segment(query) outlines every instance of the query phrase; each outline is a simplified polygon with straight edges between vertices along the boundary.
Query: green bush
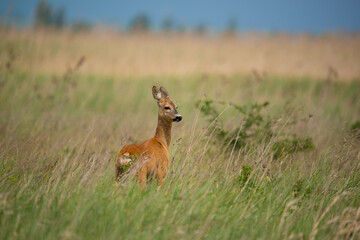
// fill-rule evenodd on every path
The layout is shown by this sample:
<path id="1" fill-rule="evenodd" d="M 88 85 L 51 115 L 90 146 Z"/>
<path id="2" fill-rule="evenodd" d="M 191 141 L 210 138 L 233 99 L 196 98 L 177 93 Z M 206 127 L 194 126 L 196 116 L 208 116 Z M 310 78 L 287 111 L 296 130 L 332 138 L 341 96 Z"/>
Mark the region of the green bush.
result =
<path id="1" fill-rule="evenodd" d="M 306 184 L 305 180 L 298 180 L 293 186 L 293 193 L 294 197 L 298 197 L 303 196 L 308 197 L 313 191 L 313 187 Z"/>
<path id="2" fill-rule="evenodd" d="M 221 106 L 225 105 L 226 103 L 222 101 L 204 100 L 205 101 L 198 100 L 195 106 L 200 107 L 201 113 L 205 116 L 209 124 L 217 123 L 214 132 L 216 137 L 215 140 L 215 144 L 231 145 L 236 150 L 247 146 L 249 150 L 257 146 L 261 143 L 272 144 L 271 150 L 275 159 L 285 155 L 312 150 L 315 148 L 313 141 L 310 137 L 301 138 L 293 134 L 284 131 L 280 132 L 274 132 L 273 129 L 275 122 L 271 117 L 262 113 L 262 110 L 268 106 L 270 102 L 258 103 L 251 103 L 240 106 L 232 103 L 228 105 L 233 108 L 238 115 L 239 119 L 242 119 L 241 124 L 231 129 L 225 129 L 224 124 L 219 117 L 221 112 L 215 107 L 215 103 Z M 289 125 L 296 123 L 296 121 L 287 123 Z"/>
<path id="3" fill-rule="evenodd" d="M 313 150 L 315 147 L 313 142 L 311 138 L 308 137 L 304 138 L 293 137 L 291 138 L 286 138 L 286 139 L 275 142 L 273 146 L 272 145 L 272 150 L 274 154 L 274 158 L 278 158 L 285 155 L 290 154 L 292 154 L 298 152 L 303 152 L 309 150 Z"/>
<path id="4" fill-rule="evenodd" d="M 242 188 L 246 185 L 248 187 L 254 187 L 255 185 L 255 183 L 253 179 L 249 179 L 253 171 L 252 167 L 247 165 L 243 165 L 239 175 L 236 181 L 238 184 L 240 188 Z"/>
<path id="5" fill-rule="evenodd" d="M 356 135 L 359 139 L 360 137 L 360 120 L 358 120 L 352 124 L 350 128 L 351 132 L 355 134 L 355 137 Z"/>
<path id="6" fill-rule="evenodd" d="M 358 130 L 360 129 L 360 120 L 358 120 L 352 124 L 350 129 L 353 131 Z"/>
<path id="7" fill-rule="evenodd" d="M 207 119 L 209 123 L 216 122 L 218 123 L 215 132 L 217 140 L 217 143 L 222 143 L 225 145 L 229 144 L 229 143 L 237 149 L 239 149 L 252 142 L 257 142 L 261 141 L 264 137 L 269 138 L 272 134 L 270 130 L 271 124 L 270 117 L 261 115 L 261 110 L 270 104 L 267 102 L 260 104 L 256 103 L 246 104 L 242 106 L 237 105 L 232 103 L 229 105 L 239 114 L 239 118 L 243 120 L 241 126 L 237 126 L 233 129 L 225 129 L 224 125 L 222 121 L 218 119 L 219 113 L 218 109 L 214 105 L 215 102 L 212 100 L 206 100 L 202 102 L 199 100 L 196 104 L 197 108 L 201 104 L 202 104 L 200 109 Z M 226 103 L 224 102 L 217 102 L 218 104 L 223 105 Z"/>

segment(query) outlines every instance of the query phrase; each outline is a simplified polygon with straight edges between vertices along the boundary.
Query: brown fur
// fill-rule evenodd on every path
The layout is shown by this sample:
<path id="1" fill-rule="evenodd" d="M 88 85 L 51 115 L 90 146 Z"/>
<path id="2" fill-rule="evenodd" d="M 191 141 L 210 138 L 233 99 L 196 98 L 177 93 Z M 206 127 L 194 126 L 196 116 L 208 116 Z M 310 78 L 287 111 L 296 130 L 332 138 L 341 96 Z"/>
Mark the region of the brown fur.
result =
<path id="1" fill-rule="evenodd" d="M 139 144 L 126 145 L 121 149 L 119 154 L 116 159 L 115 168 L 115 177 L 117 181 L 121 176 L 121 166 L 128 163 L 125 161 L 128 160 L 130 156 L 136 156 L 138 160 L 139 168 L 137 172 L 137 179 L 139 184 L 144 188 L 149 177 L 157 177 L 159 186 L 163 185 L 170 166 L 169 157 L 169 149 L 171 138 L 171 129 L 173 121 L 181 121 L 182 117 L 178 114 L 176 105 L 169 96 L 166 90 L 162 86 L 159 90 L 155 85 L 152 89 L 154 99 L 157 101 L 159 109 L 158 114 L 158 123 L 154 137 Z"/>

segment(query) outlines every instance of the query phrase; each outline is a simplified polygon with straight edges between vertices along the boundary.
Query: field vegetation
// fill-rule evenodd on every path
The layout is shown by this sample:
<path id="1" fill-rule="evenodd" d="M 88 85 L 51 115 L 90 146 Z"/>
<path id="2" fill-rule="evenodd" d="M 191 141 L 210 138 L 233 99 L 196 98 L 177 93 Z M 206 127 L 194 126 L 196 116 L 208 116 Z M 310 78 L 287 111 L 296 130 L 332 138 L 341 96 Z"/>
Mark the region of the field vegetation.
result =
<path id="1" fill-rule="evenodd" d="M 135 35 L 118 35 L 110 32 L 75 34 L 68 33 L 13 31 L 0 32 L 0 239 L 356 239 L 360 238 L 360 51 L 359 36 L 317 36 L 250 35 L 231 38 L 183 36 Z M 151 95 L 152 85 L 164 86 L 178 105 L 184 121 L 174 124 L 170 152 L 171 167 L 163 188 L 158 188 L 156 182 L 149 183 L 143 192 L 132 178 L 124 178 L 118 185 L 114 180 L 114 158 L 123 145 L 141 141 L 154 136 L 157 119 L 157 106 Z"/>

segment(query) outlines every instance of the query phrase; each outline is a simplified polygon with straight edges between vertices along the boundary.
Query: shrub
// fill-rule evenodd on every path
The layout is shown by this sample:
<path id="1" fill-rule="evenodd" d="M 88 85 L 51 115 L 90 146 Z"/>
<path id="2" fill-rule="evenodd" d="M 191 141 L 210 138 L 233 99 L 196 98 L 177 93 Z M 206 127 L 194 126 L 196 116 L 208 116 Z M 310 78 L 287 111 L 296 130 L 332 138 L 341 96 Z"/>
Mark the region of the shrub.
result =
<path id="1" fill-rule="evenodd" d="M 199 101 L 195 104 L 198 108 L 201 104 L 200 110 L 210 124 L 217 122 L 214 132 L 216 137 L 214 141 L 216 145 L 220 144 L 227 145 L 229 144 L 237 150 L 241 148 L 247 147 L 248 150 L 253 149 L 261 143 L 270 144 L 272 145 L 271 150 L 275 159 L 286 155 L 301 152 L 312 150 L 315 148 L 313 141 L 310 137 L 301 138 L 292 133 L 283 131 L 274 133 L 273 129 L 275 122 L 271 117 L 262 113 L 262 110 L 268 106 L 270 102 L 258 103 L 251 103 L 242 105 L 230 104 L 228 105 L 232 107 L 242 120 L 240 125 L 237 125 L 231 129 L 225 129 L 224 124 L 219 118 L 219 111 L 215 106 L 215 102 L 219 105 L 223 105 L 226 103 L 222 101 L 216 102 L 212 100 Z M 288 122 L 286 126 L 297 123 L 296 121 Z"/>
<path id="2" fill-rule="evenodd" d="M 245 186 L 246 185 L 249 180 L 249 182 L 248 185 L 250 187 L 254 186 L 255 185 L 253 180 L 251 181 L 250 182 L 249 179 L 250 176 L 253 171 L 254 170 L 250 167 L 252 166 L 244 165 L 243 165 L 239 175 L 236 181 L 238 181 L 237 182 L 241 188 Z"/>
<path id="3" fill-rule="evenodd" d="M 240 118 L 243 120 L 241 125 L 234 128 L 235 129 L 229 130 L 225 129 L 224 124 L 218 118 L 219 112 L 214 105 L 215 102 L 212 99 L 203 101 L 200 109 L 207 119 L 210 124 L 214 121 L 218 123 L 215 132 L 216 137 L 218 143 L 223 143 L 225 146 L 229 143 L 237 149 L 239 149 L 252 142 L 255 140 L 255 142 L 259 142 L 265 137 L 267 138 L 271 136 L 270 128 L 271 124 L 270 118 L 261 114 L 261 110 L 270 104 L 267 102 L 260 104 L 256 103 L 248 104 L 241 106 L 234 104 L 230 104 L 231 107 L 236 110 L 236 112 L 240 114 Z M 197 108 L 201 102 L 201 100 L 196 103 Z M 225 102 L 218 102 L 220 104 L 224 106 Z"/>
<path id="4" fill-rule="evenodd" d="M 304 138 L 295 137 L 291 138 L 286 138 L 286 139 L 275 142 L 273 146 L 272 145 L 272 150 L 274 154 L 274 158 L 278 158 L 285 155 L 290 154 L 292 154 L 298 152 L 303 152 L 309 150 L 313 150 L 315 147 L 313 142 L 311 138 L 308 137 Z"/>
<path id="5" fill-rule="evenodd" d="M 311 186 L 307 186 L 305 180 L 298 180 L 293 186 L 293 193 L 294 197 L 298 197 L 304 195 L 302 196 L 308 197 L 313 191 L 313 187 Z"/>
<path id="6" fill-rule="evenodd" d="M 353 134 L 359 138 L 360 138 L 360 120 L 358 120 L 352 124 L 350 128 L 350 129 Z"/>

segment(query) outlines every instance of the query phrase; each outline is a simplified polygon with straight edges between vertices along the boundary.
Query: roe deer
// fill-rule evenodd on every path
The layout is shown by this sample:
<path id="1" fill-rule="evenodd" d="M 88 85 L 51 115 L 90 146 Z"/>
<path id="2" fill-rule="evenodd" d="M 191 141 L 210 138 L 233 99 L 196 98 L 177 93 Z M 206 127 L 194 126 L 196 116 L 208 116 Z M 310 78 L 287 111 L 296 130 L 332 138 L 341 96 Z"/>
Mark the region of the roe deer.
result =
<path id="1" fill-rule="evenodd" d="M 119 180 L 124 171 L 124 167 L 131 163 L 134 158 L 137 158 L 139 168 L 137 171 L 137 181 L 141 187 L 145 187 L 148 178 L 156 177 L 158 180 L 158 185 L 162 186 L 170 166 L 169 157 L 169 149 L 171 138 L 171 134 L 172 122 L 179 122 L 182 120 L 182 116 L 178 113 L 176 105 L 169 96 L 168 92 L 162 87 L 160 87 L 160 91 L 156 86 L 153 86 L 152 91 L 153 96 L 157 103 L 159 108 L 158 113 L 158 122 L 155 135 L 154 137 L 139 144 L 126 145 L 121 149 L 119 154 L 116 159 L 115 168 L 115 177 L 117 181 Z"/>

